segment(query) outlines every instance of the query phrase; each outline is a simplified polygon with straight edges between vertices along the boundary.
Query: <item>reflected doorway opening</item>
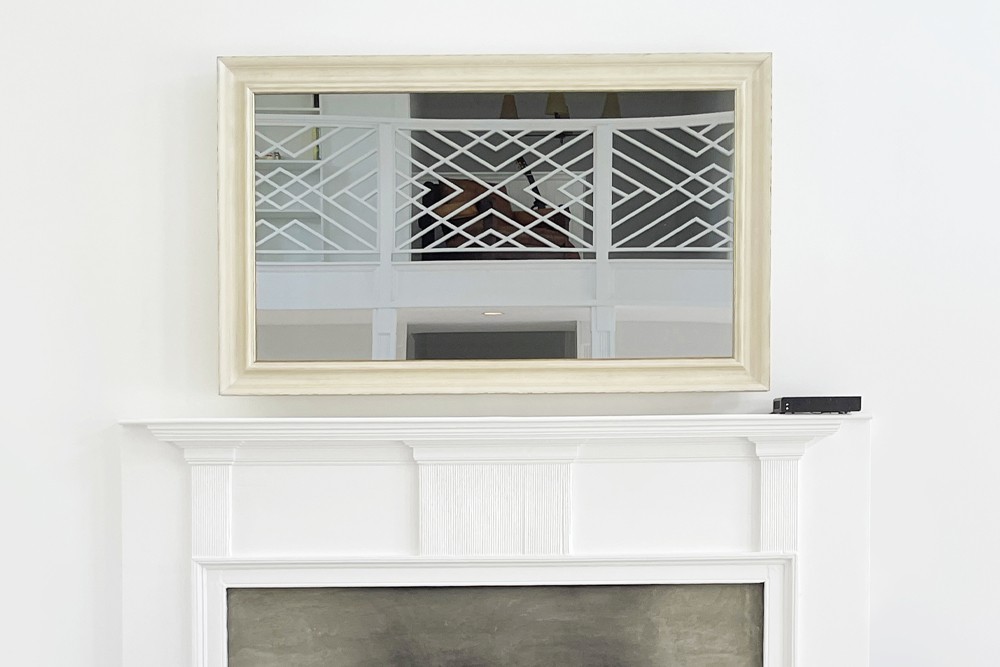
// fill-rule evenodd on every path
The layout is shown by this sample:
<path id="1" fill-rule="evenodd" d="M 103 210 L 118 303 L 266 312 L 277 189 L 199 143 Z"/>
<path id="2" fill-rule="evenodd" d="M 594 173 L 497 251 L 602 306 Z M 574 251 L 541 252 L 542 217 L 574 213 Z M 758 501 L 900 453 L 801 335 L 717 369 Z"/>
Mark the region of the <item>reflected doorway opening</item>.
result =
<path id="1" fill-rule="evenodd" d="M 563 325 L 553 325 L 558 328 L 539 330 L 429 330 L 419 327 L 407 331 L 406 360 L 531 359 L 578 359 L 576 324 Z"/>

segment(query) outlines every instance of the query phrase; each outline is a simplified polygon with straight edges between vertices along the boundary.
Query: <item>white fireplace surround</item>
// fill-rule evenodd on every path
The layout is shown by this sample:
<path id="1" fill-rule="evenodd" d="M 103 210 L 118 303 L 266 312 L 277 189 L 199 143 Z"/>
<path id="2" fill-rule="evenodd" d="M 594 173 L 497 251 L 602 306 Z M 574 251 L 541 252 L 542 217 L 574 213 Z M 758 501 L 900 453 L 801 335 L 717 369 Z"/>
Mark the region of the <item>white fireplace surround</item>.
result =
<path id="1" fill-rule="evenodd" d="M 765 583 L 764 666 L 868 665 L 868 418 L 862 415 L 705 415 L 701 416 L 192 419 L 138 421 L 157 438 L 179 446 L 191 468 L 191 553 L 194 565 L 193 666 L 226 667 L 226 589 L 232 587 L 681 583 Z"/>

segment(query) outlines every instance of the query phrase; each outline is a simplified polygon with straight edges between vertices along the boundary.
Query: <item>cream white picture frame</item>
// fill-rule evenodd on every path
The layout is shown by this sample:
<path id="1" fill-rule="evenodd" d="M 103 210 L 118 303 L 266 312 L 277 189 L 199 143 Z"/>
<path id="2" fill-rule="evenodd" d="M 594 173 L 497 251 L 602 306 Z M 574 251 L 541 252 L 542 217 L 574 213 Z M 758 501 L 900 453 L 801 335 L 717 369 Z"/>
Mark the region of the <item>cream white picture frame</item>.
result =
<path id="1" fill-rule="evenodd" d="M 225 57 L 218 59 L 219 115 L 219 201 L 220 393 L 238 395 L 532 393 L 597 393 L 764 390 L 769 386 L 769 316 L 771 133 L 771 54 L 748 54 L 644 54 L 610 55 Z M 605 91 L 734 90 L 735 98 L 733 302 L 733 354 L 730 358 L 283 362 L 256 360 L 254 198 L 254 95 L 259 93 L 416 92 L 509 92 L 550 90 Z"/>

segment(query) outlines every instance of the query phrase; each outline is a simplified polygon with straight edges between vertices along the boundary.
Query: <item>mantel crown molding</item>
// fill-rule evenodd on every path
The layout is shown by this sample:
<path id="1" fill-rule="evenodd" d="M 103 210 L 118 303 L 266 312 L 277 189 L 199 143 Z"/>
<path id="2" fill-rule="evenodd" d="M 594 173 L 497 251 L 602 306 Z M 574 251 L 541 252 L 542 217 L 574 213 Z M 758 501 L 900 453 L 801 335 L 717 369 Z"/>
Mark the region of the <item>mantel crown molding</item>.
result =
<path id="1" fill-rule="evenodd" d="M 570 463 L 578 458 L 580 445 L 546 442 L 536 444 L 518 441 L 477 441 L 472 443 L 446 440 L 447 441 L 424 441 L 409 443 L 415 461 L 419 464 L 454 463 Z"/>
<path id="2" fill-rule="evenodd" d="M 417 444 L 478 443 L 525 441 L 534 444 L 585 444 L 594 442 L 660 440 L 664 441 L 705 442 L 736 438 L 751 442 L 763 450 L 800 442 L 804 445 L 832 434 L 847 420 L 868 419 L 864 414 L 840 415 L 813 415 L 727 414 L 723 415 L 490 417 L 272 418 L 211 418 L 126 420 L 121 423 L 127 426 L 144 426 L 159 440 L 172 443 L 185 450 L 217 448 L 221 445 L 248 448 L 268 446 L 371 442 Z"/>

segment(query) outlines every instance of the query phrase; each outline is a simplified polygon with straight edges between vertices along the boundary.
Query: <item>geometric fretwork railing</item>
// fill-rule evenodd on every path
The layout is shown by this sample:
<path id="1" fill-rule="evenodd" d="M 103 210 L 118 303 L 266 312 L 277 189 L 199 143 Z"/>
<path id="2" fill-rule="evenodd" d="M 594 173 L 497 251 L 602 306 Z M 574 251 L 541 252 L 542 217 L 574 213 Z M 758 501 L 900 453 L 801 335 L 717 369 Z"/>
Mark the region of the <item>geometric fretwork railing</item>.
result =
<path id="1" fill-rule="evenodd" d="M 703 125 L 686 124 L 675 127 L 656 127 L 614 130 L 612 172 L 612 257 L 649 256 L 666 253 L 727 253 L 732 250 L 733 169 L 732 165 L 734 128 L 732 122 L 709 122 Z"/>
<path id="2" fill-rule="evenodd" d="M 377 167 L 378 145 L 376 128 L 370 123 L 354 124 L 313 117 L 268 116 L 258 115 L 255 130 L 255 189 L 256 251 L 262 261 L 327 261 L 333 259 L 376 260 L 378 249 Z"/>
<path id="3" fill-rule="evenodd" d="M 589 127 L 564 136 L 565 127 L 550 122 L 535 130 L 524 127 L 511 128 L 509 121 L 499 121 L 509 127 L 482 127 L 483 122 L 457 124 L 445 121 L 432 124 L 422 123 L 396 129 L 397 178 L 395 251 L 418 257 L 507 258 L 520 255 L 542 258 L 566 256 L 568 247 L 576 256 L 593 254 L 593 211 L 594 131 Z M 529 186 L 528 173 L 535 177 L 535 187 Z"/>
<path id="4" fill-rule="evenodd" d="M 324 116 L 257 115 L 256 210 L 258 260 L 271 262 L 390 261 L 461 259 L 605 259 L 695 257 L 729 257 L 732 249 L 734 114 L 717 113 L 694 116 L 631 119 L 555 120 L 451 120 L 351 118 Z"/>

